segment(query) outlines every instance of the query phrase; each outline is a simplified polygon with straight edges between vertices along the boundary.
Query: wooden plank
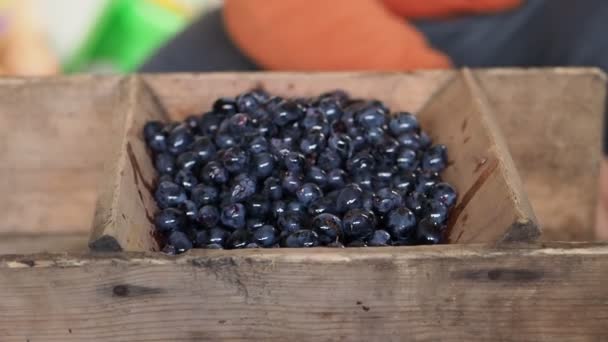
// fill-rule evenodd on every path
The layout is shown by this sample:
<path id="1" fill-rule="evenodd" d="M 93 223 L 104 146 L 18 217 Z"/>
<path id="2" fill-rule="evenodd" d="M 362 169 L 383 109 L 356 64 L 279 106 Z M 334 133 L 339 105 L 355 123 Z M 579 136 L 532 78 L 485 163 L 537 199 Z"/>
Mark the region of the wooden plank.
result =
<path id="1" fill-rule="evenodd" d="M 4 78 L 0 82 L 0 180 L 0 215 L 3 219 L 0 225 L 0 233 L 17 232 L 21 233 L 87 231 L 90 224 L 96 195 L 95 184 L 99 175 L 98 171 L 106 152 L 108 137 L 109 120 L 120 107 L 120 78 L 112 76 L 76 76 L 69 77 L 36 79 Z"/>
<path id="2" fill-rule="evenodd" d="M 53 253 L 72 252 L 72 253 L 79 252 L 80 253 L 88 251 L 88 244 L 89 232 L 75 232 L 77 233 L 27 234 L 5 233 L 0 235 L 0 255 L 15 254 Z"/>
<path id="3" fill-rule="evenodd" d="M 578 241 L 593 240 L 594 213 L 597 193 L 597 178 L 601 153 L 601 131 L 606 95 L 606 75 L 598 69 L 589 68 L 549 69 L 496 69 L 473 71 L 484 91 L 505 136 L 529 197 L 543 230 L 543 240 Z"/>
<path id="4" fill-rule="evenodd" d="M 110 135 L 115 138 L 111 147 L 113 153 L 104 166 L 104 173 L 94 217 L 89 245 L 92 250 L 115 251 L 158 251 L 159 247 L 154 235 L 154 215 L 157 209 L 153 196 L 153 186 L 156 176 L 152 161 L 146 147 L 143 135 L 143 127 L 148 120 L 167 120 L 165 114 L 145 84 L 133 76 L 130 80 L 129 93 L 125 112 L 116 112 Z"/>
<path id="5" fill-rule="evenodd" d="M 469 70 L 464 70 L 461 74 L 428 101 L 427 105 L 418 113 L 422 125 L 436 142 L 444 144 L 448 147 L 448 154 L 452 164 L 443 174 L 445 180 L 455 185 L 460 194 L 457 204 L 450 216 L 448 241 L 452 243 L 470 243 L 512 241 L 533 241 L 540 235 L 531 206 L 529 204 L 513 162 L 490 108 L 485 102 L 484 95 Z"/>
<path id="6" fill-rule="evenodd" d="M 453 246 L 372 249 L 312 250 L 271 250 L 261 255 L 256 250 L 230 251 L 201 251 L 174 258 L 163 257 L 155 254 L 112 254 L 103 256 L 45 255 L 39 256 L 3 257 L 0 262 L 0 329 L 3 341 L 105 341 L 298 340 L 328 340 L 505 341 L 602 341 L 608 334 L 608 289 L 605 285 L 608 245 L 556 245 L 543 248 L 507 249 Z"/>

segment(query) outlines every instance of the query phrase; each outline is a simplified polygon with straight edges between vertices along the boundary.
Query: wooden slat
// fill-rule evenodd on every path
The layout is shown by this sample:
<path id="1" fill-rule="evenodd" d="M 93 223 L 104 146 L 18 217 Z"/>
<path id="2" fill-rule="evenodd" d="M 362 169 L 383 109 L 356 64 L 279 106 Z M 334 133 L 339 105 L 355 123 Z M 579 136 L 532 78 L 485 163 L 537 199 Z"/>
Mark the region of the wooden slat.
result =
<path id="1" fill-rule="evenodd" d="M 333 340 L 389 341 L 396 340 L 439 341 L 602 341 L 608 334 L 608 289 L 605 285 L 608 245 L 559 246 L 523 249 L 494 249 L 477 246 L 454 246 L 435 247 L 329 250 L 270 250 L 262 255 L 256 250 L 232 251 L 203 251 L 176 258 L 169 258 L 148 254 L 121 254 L 102 256 L 51 255 L 47 256 L 5 257 L 0 260 L 0 329 L 3 341 L 104 341 Z"/>
<path id="2" fill-rule="evenodd" d="M 107 149 L 109 123 L 115 112 L 120 110 L 120 78 L 111 76 L 79 76 L 73 77 L 34 79 L 18 79 L 6 78 L 0 80 L 0 193 L 4 194 L 0 199 L 0 233 L 16 232 L 21 233 L 37 233 L 87 231 L 91 221 L 96 194 L 95 184 L 99 175 L 99 169 Z"/>
<path id="3" fill-rule="evenodd" d="M 427 130 L 435 142 L 445 144 L 448 148 L 448 154 L 451 164 L 443 174 L 445 180 L 455 185 L 459 192 L 459 198 L 450 218 L 448 240 L 452 243 L 511 242 L 515 241 L 528 242 L 535 240 L 540 234 L 534 214 L 526 196 L 505 142 L 493 116 L 491 109 L 485 102 L 485 97 L 470 70 L 464 70 L 461 74 L 430 99 L 425 107 L 418 112 L 422 127 Z"/>
<path id="4" fill-rule="evenodd" d="M 115 137 L 111 146 L 112 154 L 104 166 L 104 174 L 100 186 L 100 194 L 96 206 L 89 245 L 93 250 L 114 251 L 158 251 L 159 247 L 154 235 L 154 215 L 157 209 L 153 196 L 153 189 L 156 176 L 154 167 L 143 138 L 143 127 L 147 121 L 154 120 L 167 121 L 166 114 L 148 89 L 137 77 L 131 77 L 125 112 L 116 112 L 110 135 Z"/>
<path id="5" fill-rule="evenodd" d="M 24 255 L 28 254 L 41 253 L 84 252 L 88 251 L 88 244 L 89 232 L 75 232 L 77 233 L 27 234 L 5 233 L 0 235 L 0 255 L 13 254 L 20 254 Z"/>
<path id="6" fill-rule="evenodd" d="M 558 68 L 554 69 L 496 69 L 473 71 L 488 99 L 507 141 L 529 197 L 543 230 L 543 239 L 548 240 L 578 241 L 593 240 L 594 213 L 597 193 L 597 177 L 601 152 L 601 133 L 606 94 L 606 75 L 598 69 L 569 69 Z"/>

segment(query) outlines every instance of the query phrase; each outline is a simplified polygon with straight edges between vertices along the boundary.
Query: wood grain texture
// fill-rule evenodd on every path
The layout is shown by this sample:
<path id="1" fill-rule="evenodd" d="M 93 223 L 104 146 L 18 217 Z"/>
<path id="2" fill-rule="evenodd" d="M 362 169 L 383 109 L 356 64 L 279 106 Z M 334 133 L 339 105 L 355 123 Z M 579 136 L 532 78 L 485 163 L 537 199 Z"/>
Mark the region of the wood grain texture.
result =
<path id="1" fill-rule="evenodd" d="M 56 233 L 46 234 L 28 234 L 6 233 L 0 234 L 0 255 L 15 254 L 20 254 L 22 255 L 40 253 L 60 253 L 64 252 L 81 253 L 88 251 L 88 239 L 90 234 L 88 232 Z"/>
<path id="2" fill-rule="evenodd" d="M 459 193 L 459 198 L 448 223 L 448 240 L 452 243 L 469 243 L 515 241 L 534 241 L 540 234 L 534 214 L 526 196 L 505 142 L 489 107 L 485 102 L 485 96 L 469 70 L 465 70 L 431 98 L 418 114 L 421 124 L 429 133 L 435 142 L 445 144 L 448 148 L 448 155 L 451 165 L 443 172 L 444 179 L 455 186 Z"/>
<path id="3" fill-rule="evenodd" d="M 77 231 L 86 231 L 90 223 L 96 196 L 96 184 L 99 168 L 106 152 L 110 119 L 120 107 L 121 78 L 110 76 L 78 76 L 71 77 L 19 79 L 5 78 L 0 80 L 0 193 L 4 194 L 0 199 L 0 233 L 43 233 Z"/>
<path id="4" fill-rule="evenodd" d="M 606 95 L 606 75 L 598 69 L 511 69 L 479 70 L 474 73 L 485 93 L 505 136 L 528 195 L 543 230 L 543 240 L 578 241 L 593 240 L 594 213 L 597 193 L 597 178 L 601 153 L 601 131 Z"/>
<path id="5" fill-rule="evenodd" d="M 602 341 L 608 334 L 608 290 L 605 285 L 605 268 L 608 263 L 608 245 L 552 246 L 541 248 L 505 249 L 453 246 L 403 248 L 330 250 L 270 250 L 262 255 L 256 250 L 232 251 L 202 251 L 175 258 L 162 257 L 154 254 L 119 254 L 100 256 L 55 255 L 4 257 L 0 260 L 0 329 L 3 341 L 183 341 L 256 340 L 395 341 L 404 340 L 431 341 Z"/>
<path id="6" fill-rule="evenodd" d="M 167 117 L 146 86 L 138 78 L 132 77 L 130 81 L 129 96 L 125 99 L 126 107 L 125 111 L 116 113 L 111 132 L 113 137 L 112 154 L 104 166 L 104 174 L 96 207 L 89 246 L 92 250 L 115 251 L 158 251 L 159 247 L 154 235 L 154 218 L 157 208 L 153 197 L 156 174 L 151 156 L 147 150 L 143 135 L 143 126 L 150 120 L 167 121 Z"/>

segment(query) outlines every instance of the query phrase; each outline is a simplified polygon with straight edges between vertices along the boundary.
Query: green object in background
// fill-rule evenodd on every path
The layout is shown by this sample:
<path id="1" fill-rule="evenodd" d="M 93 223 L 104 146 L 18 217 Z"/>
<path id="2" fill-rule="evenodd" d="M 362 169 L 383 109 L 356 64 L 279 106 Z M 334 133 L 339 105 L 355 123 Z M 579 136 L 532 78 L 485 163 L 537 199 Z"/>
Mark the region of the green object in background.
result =
<path id="1" fill-rule="evenodd" d="M 98 63 L 109 64 L 116 70 L 122 72 L 131 72 L 136 70 L 155 50 L 181 30 L 188 22 L 188 16 L 187 11 L 182 11 L 172 0 L 110 0 L 109 3 L 83 45 L 72 59 L 65 66 L 64 71 L 69 73 L 85 71 Z"/>

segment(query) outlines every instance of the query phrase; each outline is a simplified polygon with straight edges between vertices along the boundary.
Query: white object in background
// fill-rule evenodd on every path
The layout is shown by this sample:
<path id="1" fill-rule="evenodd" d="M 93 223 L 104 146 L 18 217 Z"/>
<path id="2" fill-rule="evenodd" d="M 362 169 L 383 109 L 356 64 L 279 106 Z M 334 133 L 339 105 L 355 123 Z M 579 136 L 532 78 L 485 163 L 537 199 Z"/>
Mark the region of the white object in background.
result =
<path id="1" fill-rule="evenodd" d="M 75 50 L 78 49 L 86 38 L 93 24 L 96 23 L 106 5 L 109 0 L 31 0 L 41 23 L 46 32 L 52 47 L 62 61 L 72 56 Z"/>

